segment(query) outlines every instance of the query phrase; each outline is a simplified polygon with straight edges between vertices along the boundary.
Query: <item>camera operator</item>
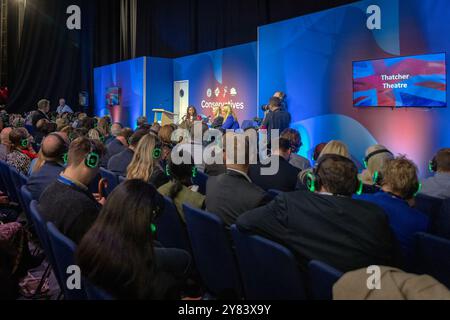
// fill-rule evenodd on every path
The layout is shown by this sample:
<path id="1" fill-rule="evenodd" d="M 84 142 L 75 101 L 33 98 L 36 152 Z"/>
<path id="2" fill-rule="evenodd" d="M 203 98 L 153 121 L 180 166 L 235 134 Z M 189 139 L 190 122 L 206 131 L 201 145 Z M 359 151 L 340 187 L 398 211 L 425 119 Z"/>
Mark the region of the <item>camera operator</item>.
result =
<path id="1" fill-rule="evenodd" d="M 269 102 L 269 112 L 266 116 L 263 122 L 262 121 L 261 129 L 266 129 L 268 132 L 268 140 L 270 144 L 271 134 L 271 130 L 279 130 L 280 133 L 289 128 L 291 123 L 291 116 L 289 112 L 283 107 L 282 100 L 276 97 L 272 97 Z"/>

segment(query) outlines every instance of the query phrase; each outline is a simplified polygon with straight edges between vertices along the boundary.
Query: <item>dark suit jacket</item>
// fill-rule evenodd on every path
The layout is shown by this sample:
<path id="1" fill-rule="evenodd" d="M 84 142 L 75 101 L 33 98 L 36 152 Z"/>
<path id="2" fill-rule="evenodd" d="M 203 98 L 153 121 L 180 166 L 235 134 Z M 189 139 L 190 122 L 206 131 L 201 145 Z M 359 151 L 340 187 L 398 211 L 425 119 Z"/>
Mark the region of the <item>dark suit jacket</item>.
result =
<path id="1" fill-rule="evenodd" d="M 318 260 L 326 263 L 344 272 L 355 270 L 373 265 L 380 265 L 395 266 L 397 262 L 397 254 L 395 239 L 390 229 L 388 220 L 382 209 L 372 204 L 348 198 L 315 194 L 308 191 L 297 191 L 295 192 L 282 194 L 266 206 L 247 212 L 238 219 L 237 224 L 241 231 L 257 234 L 277 242 L 287 247 L 298 259 L 301 269 L 306 270 L 309 261 Z"/>
<path id="2" fill-rule="evenodd" d="M 32 176 L 28 179 L 27 186 L 28 190 L 30 191 L 32 195 L 34 200 L 39 200 L 40 196 L 51 183 L 55 182 L 61 173 L 65 169 L 62 165 L 52 162 L 46 162 L 42 168 L 37 172 L 31 175 Z"/>
<path id="3" fill-rule="evenodd" d="M 114 138 L 106 147 L 107 151 L 106 152 L 106 156 L 105 154 L 102 158 L 101 166 L 105 168 L 108 166 L 108 163 L 111 158 L 116 155 L 126 150 L 128 148 L 122 144 L 119 140 L 115 139 Z"/>
<path id="4" fill-rule="evenodd" d="M 263 205 L 270 201 L 270 197 L 259 187 L 248 181 L 244 175 L 234 171 L 228 170 L 226 173 L 216 177 L 211 177 L 208 179 L 206 195 L 206 207 L 208 212 L 216 214 L 221 217 L 221 218 L 228 227 L 235 223 L 236 219 L 245 212 Z"/>
<path id="5" fill-rule="evenodd" d="M 95 221 L 101 209 L 101 205 L 95 200 L 91 193 L 78 187 L 66 185 L 58 181 L 53 183 L 43 192 L 39 201 L 39 210 L 42 214 L 45 221 L 54 223 L 57 228 L 66 236 L 78 245 L 83 237 L 91 227 Z"/>
<path id="6" fill-rule="evenodd" d="M 272 159 L 279 158 L 279 169 L 275 175 L 262 175 L 261 173 L 263 168 L 269 168 L 271 165 L 263 165 L 259 164 L 250 166 L 249 172 L 249 176 L 252 181 L 263 189 L 267 191 L 272 189 L 281 191 L 286 192 L 294 191 L 296 188 L 298 180 L 298 176 L 301 171 L 288 163 L 283 157 L 277 156 L 273 156 Z"/>
<path id="7" fill-rule="evenodd" d="M 33 112 L 32 117 L 32 123 L 33 127 L 36 127 L 37 124 L 40 120 L 45 119 L 49 120 L 50 122 L 50 119 L 46 114 L 39 110 L 37 110 Z"/>
<path id="8" fill-rule="evenodd" d="M 130 149 L 127 149 L 114 156 L 109 160 L 108 165 L 108 170 L 116 174 L 117 175 L 126 177 L 127 173 L 127 169 L 132 160 L 134 156 L 134 152 Z"/>

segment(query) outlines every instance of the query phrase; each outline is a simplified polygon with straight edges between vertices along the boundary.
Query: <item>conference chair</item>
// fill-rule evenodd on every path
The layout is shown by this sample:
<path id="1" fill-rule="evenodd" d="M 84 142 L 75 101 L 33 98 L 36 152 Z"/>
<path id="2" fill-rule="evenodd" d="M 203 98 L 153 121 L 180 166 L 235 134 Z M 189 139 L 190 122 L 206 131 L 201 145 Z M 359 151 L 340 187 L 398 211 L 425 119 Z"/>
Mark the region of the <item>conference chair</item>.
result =
<path id="1" fill-rule="evenodd" d="M 17 196 L 17 194 L 15 191 L 13 183 L 11 179 L 10 168 L 8 164 L 6 162 L 0 161 L 0 173 L 2 177 L 2 179 L 5 185 L 4 186 L 6 190 L 5 190 L 8 196 L 10 201 L 14 203 L 19 203 Z"/>
<path id="2" fill-rule="evenodd" d="M 59 284 L 61 285 L 60 277 L 58 272 L 56 268 L 56 262 L 53 253 L 51 249 L 48 233 L 47 226 L 45 222 L 40 214 L 38 210 L 38 202 L 34 200 L 30 204 L 30 216 L 40 243 L 42 249 L 43 249 L 49 263 L 47 267 L 42 276 L 41 281 L 38 287 L 36 294 L 40 294 L 42 287 L 47 279 L 50 275 L 52 267 Z"/>
<path id="3" fill-rule="evenodd" d="M 117 176 L 114 173 L 103 168 L 100 169 L 100 174 L 102 178 L 106 183 L 105 194 L 106 197 L 110 195 L 118 185 L 119 184 L 119 180 Z"/>
<path id="4" fill-rule="evenodd" d="M 176 207 L 171 199 L 167 197 L 164 197 L 165 204 L 163 212 L 157 217 L 155 222 L 157 229 L 156 233 L 157 237 L 157 241 L 161 243 L 164 247 L 169 248 L 173 248 L 182 249 L 191 252 L 190 244 L 186 229 L 180 217 Z"/>
<path id="5" fill-rule="evenodd" d="M 422 194 L 418 194 L 415 199 L 415 209 L 416 209 L 427 215 L 428 215 L 431 219 L 435 213 L 439 211 L 442 205 L 443 201 L 442 199 L 432 197 Z"/>
<path id="6" fill-rule="evenodd" d="M 450 199 L 447 199 L 443 201 L 441 208 L 437 215 L 435 217 L 433 225 L 432 234 L 439 237 L 445 238 L 450 240 Z"/>
<path id="7" fill-rule="evenodd" d="M 314 300 L 333 300 L 333 287 L 344 274 L 341 272 L 326 264 L 319 261 L 311 261 L 308 268 L 309 270 L 310 290 Z"/>
<path id="8" fill-rule="evenodd" d="M 424 233 L 419 233 L 416 235 L 417 253 L 417 265 L 420 273 L 431 275 L 450 289 L 450 240 L 445 239 Z"/>
<path id="9" fill-rule="evenodd" d="M 32 226 L 33 224 L 33 220 L 31 216 L 30 209 L 30 205 L 33 200 L 31 192 L 28 189 L 26 185 L 23 185 L 20 190 L 24 207 L 23 208 L 24 211 L 29 225 Z"/>
<path id="10" fill-rule="evenodd" d="M 119 176 L 118 180 L 119 178 L 119 184 L 121 184 L 125 182 L 127 180 L 126 177 L 120 176 Z"/>
<path id="11" fill-rule="evenodd" d="M 188 232 L 191 244 L 194 260 L 202 280 L 208 291 L 216 297 L 226 298 L 230 299 L 242 296 L 241 285 L 236 260 L 233 253 L 229 234 L 220 218 L 212 214 L 191 207 L 185 204 L 183 208 L 185 214 Z"/>
<path id="12" fill-rule="evenodd" d="M 236 226 L 232 226 L 231 231 L 235 246 L 235 250 L 244 288 L 245 298 L 248 300 L 306 300 L 306 291 L 305 282 L 299 269 L 297 261 L 291 252 L 284 247 L 267 239 L 258 236 L 248 235 L 240 232 Z"/>
<path id="13" fill-rule="evenodd" d="M 23 186 L 27 184 L 27 182 L 28 178 L 26 176 L 19 172 L 14 168 L 10 167 L 9 173 L 10 173 L 11 180 L 13 187 L 15 193 L 21 208 L 25 211 L 25 206 L 23 200 L 22 195 L 20 191 L 22 187 Z"/>
<path id="14" fill-rule="evenodd" d="M 83 288 L 70 290 L 68 287 L 68 280 L 71 275 L 67 272 L 69 271 L 73 272 L 73 270 L 69 270 L 69 266 L 76 266 L 74 256 L 76 249 L 75 243 L 60 233 L 53 223 L 47 223 L 48 236 L 50 245 L 56 265 L 54 268 L 59 275 L 59 281 L 60 288 L 64 295 L 65 300 L 86 300 L 87 296 Z M 79 280 L 81 285 L 81 277 Z"/>
<path id="15" fill-rule="evenodd" d="M 193 183 L 198 186 L 199 186 L 199 188 L 198 192 L 202 194 L 202 195 L 206 195 L 206 190 L 207 182 L 209 178 L 209 176 L 204 173 L 199 171 L 196 176 L 196 177 L 193 178 Z"/>

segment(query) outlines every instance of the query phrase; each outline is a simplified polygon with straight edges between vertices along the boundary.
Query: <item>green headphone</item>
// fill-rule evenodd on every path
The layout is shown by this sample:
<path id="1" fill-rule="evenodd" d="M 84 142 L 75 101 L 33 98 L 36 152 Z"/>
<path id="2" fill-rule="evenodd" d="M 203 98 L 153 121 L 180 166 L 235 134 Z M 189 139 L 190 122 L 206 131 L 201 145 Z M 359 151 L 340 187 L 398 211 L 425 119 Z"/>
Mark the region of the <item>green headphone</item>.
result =
<path id="1" fill-rule="evenodd" d="M 162 154 L 162 150 L 159 148 L 155 148 L 153 151 L 153 158 L 156 160 L 160 158 Z"/>
<path id="2" fill-rule="evenodd" d="M 85 160 L 85 165 L 90 168 L 93 169 L 95 169 L 99 167 L 100 163 L 100 156 L 98 152 L 97 153 L 96 148 L 92 141 L 90 141 L 91 147 L 91 151 L 86 155 Z"/>
<path id="3" fill-rule="evenodd" d="M 29 141 L 26 137 L 26 139 L 22 139 L 21 142 L 21 147 L 25 148 L 29 145 Z"/>
<path id="4" fill-rule="evenodd" d="M 153 235 L 156 234 L 157 230 L 157 228 L 155 224 L 151 224 L 151 231 Z"/>

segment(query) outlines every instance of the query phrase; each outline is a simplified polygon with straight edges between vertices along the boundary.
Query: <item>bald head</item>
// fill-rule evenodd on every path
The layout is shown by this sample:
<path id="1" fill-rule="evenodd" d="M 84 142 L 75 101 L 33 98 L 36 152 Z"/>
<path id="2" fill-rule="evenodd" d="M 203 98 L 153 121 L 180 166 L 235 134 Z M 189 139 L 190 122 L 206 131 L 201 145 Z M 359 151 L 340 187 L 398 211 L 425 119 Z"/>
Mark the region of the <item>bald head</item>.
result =
<path id="1" fill-rule="evenodd" d="M 123 126 L 122 125 L 118 123 L 114 123 L 111 128 L 111 132 L 114 137 L 115 137 L 119 136 L 123 128 Z"/>
<path id="2" fill-rule="evenodd" d="M 12 131 L 12 128 L 6 128 L 2 130 L 0 135 L 1 143 L 1 144 L 6 145 L 10 145 L 10 141 L 9 136 Z"/>
<path id="3" fill-rule="evenodd" d="M 61 161 L 64 155 L 68 150 L 69 141 L 68 137 L 66 133 L 59 132 L 57 133 L 53 133 L 47 136 L 44 140 L 41 147 L 42 153 L 47 161 L 54 161 L 56 162 Z"/>

